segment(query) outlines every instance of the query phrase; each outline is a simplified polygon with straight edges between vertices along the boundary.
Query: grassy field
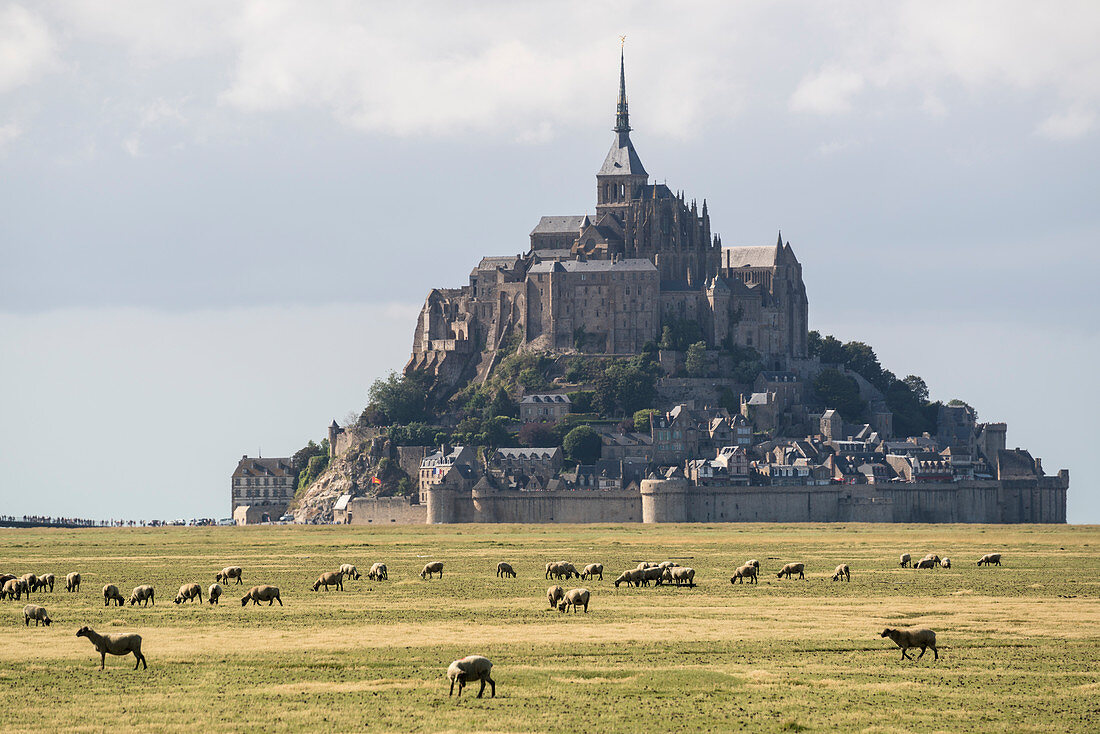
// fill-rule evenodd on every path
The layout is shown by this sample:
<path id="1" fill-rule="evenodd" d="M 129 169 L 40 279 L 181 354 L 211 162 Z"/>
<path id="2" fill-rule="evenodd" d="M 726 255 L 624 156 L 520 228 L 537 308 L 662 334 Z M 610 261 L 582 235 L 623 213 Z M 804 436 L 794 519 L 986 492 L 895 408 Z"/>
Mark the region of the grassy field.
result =
<path id="1" fill-rule="evenodd" d="M 0 725 L 5 730 L 283 730 L 636 732 L 641 731 L 1097 731 L 1100 716 L 1100 528 L 1055 526 L 628 525 L 624 526 L 495 526 L 191 528 L 0 531 L 0 572 L 57 574 L 55 592 L 32 595 L 56 620 L 50 628 L 23 627 L 22 601 L 0 601 Z M 590 614 L 563 614 L 547 609 L 543 565 L 558 559 L 606 565 L 604 581 L 562 583 L 592 589 Z M 451 660 L 474 652 L 494 660 L 497 698 L 449 700 L 444 670 Z M 616 573 L 643 560 L 668 560 L 696 568 L 697 588 L 614 588 Z M 149 670 L 133 672 L 133 658 L 109 658 L 103 673 L 92 645 L 74 632 L 85 623 L 100 632 L 139 631 Z M 878 634 L 884 626 L 927 625 L 939 634 L 940 660 L 901 661 L 899 649 Z M 171 603 L 183 582 L 212 583 L 217 568 L 243 565 L 245 586 L 228 587 L 221 606 Z M 377 560 L 389 564 L 389 582 L 349 582 L 344 592 L 310 592 L 315 576 L 349 561 L 364 570 Z M 139 583 L 155 585 L 156 607 L 104 607 L 100 589 L 113 582 L 127 595 Z M 280 586 L 285 606 L 241 608 L 242 590 L 260 582 Z M 898 568 L 901 551 L 951 556 L 955 568 L 918 571 Z M 763 564 L 759 586 L 730 586 L 731 571 L 750 557 Z M 807 563 L 806 581 L 777 580 L 774 572 L 788 560 Z M 447 563 L 443 580 L 423 581 L 417 572 L 430 559 Z M 993 550 L 1004 553 L 1004 567 L 976 568 L 976 558 Z M 80 593 L 66 594 L 63 576 L 74 569 L 84 574 Z M 833 567 L 844 561 L 852 566 L 852 583 L 830 582 Z M 497 580 L 494 567 L 500 559 L 513 563 L 519 579 Z"/>

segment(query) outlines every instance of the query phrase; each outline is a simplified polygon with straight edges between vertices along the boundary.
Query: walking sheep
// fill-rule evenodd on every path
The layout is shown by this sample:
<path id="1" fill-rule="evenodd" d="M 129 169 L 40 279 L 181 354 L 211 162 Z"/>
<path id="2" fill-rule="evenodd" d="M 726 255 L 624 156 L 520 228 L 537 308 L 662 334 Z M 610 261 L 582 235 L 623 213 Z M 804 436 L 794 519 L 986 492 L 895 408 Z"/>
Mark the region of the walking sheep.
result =
<path id="1" fill-rule="evenodd" d="M 202 590 L 200 585 L 196 583 L 192 583 L 181 586 L 177 595 L 174 600 L 174 604 L 180 604 L 190 600 L 197 600 L 200 604 L 202 601 Z"/>
<path id="2" fill-rule="evenodd" d="M 575 614 L 578 606 L 583 606 L 585 614 L 587 614 L 590 597 L 590 593 L 588 589 L 576 588 L 565 593 L 558 605 L 559 612 L 565 612 L 569 606 L 572 606 Z"/>
<path id="3" fill-rule="evenodd" d="M 241 567 L 234 566 L 230 566 L 222 569 L 220 572 L 216 573 L 215 580 L 216 582 L 228 584 L 231 579 L 236 579 L 236 584 L 242 584 L 243 571 Z"/>
<path id="4" fill-rule="evenodd" d="M 113 584 L 108 584 L 103 587 L 103 594 L 105 602 L 105 606 L 110 606 L 110 601 L 115 601 L 118 606 L 123 606 L 125 600 L 122 596 L 117 586 Z"/>
<path id="5" fill-rule="evenodd" d="M 131 606 L 140 603 L 144 606 L 151 604 L 155 605 L 154 592 L 154 587 L 150 585 L 141 585 L 134 588 L 130 597 L 129 602 Z"/>
<path id="6" fill-rule="evenodd" d="M 280 606 L 283 606 L 278 588 L 270 585 L 253 586 L 242 598 L 242 606 L 246 606 L 250 600 L 257 606 L 262 601 L 267 601 L 269 606 L 272 606 L 275 601 L 279 602 Z"/>
<path id="7" fill-rule="evenodd" d="M 985 554 L 977 563 L 980 568 L 983 564 L 1001 566 L 1001 554 L 999 553 Z"/>
<path id="8" fill-rule="evenodd" d="M 903 553 L 900 557 L 900 566 L 904 568 L 911 565 L 911 554 L 907 553 Z"/>
<path id="9" fill-rule="evenodd" d="M 785 575 L 789 580 L 794 573 L 798 574 L 799 579 L 804 579 L 804 563 L 789 563 L 784 565 L 777 575 L 777 578 L 781 578 Z"/>
<path id="10" fill-rule="evenodd" d="M 581 579 L 591 579 L 597 576 L 602 582 L 603 564 L 589 564 L 584 567 L 581 575 Z"/>
<path id="11" fill-rule="evenodd" d="M 147 670 L 147 662 L 141 651 L 142 637 L 135 633 L 117 633 L 101 635 L 84 625 L 77 631 L 76 636 L 88 638 L 101 655 L 101 670 L 104 670 L 106 654 L 110 654 L 118 656 L 123 656 L 133 653 L 136 659 L 134 671 L 141 665 Z"/>
<path id="12" fill-rule="evenodd" d="M 935 660 L 938 660 L 938 651 L 936 645 L 936 634 L 932 630 L 921 628 L 897 629 L 885 628 L 880 636 L 884 638 L 889 637 L 902 649 L 902 658 L 912 660 L 907 653 L 908 648 L 921 647 L 921 652 L 917 659 L 921 659 L 927 647 L 933 649 Z"/>
<path id="13" fill-rule="evenodd" d="M 850 570 L 848 564 L 841 564 L 836 567 L 832 580 L 837 581 L 843 577 L 846 582 L 850 582 Z"/>
<path id="14" fill-rule="evenodd" d="M 368 574 L 368 578 L 372 580 L 381 581 L 389 579 L 386 564 L 382 563 L 374 563 L 371 568 Z"/>
<path id="15" fill-rule="evenodd" d="M 422 579 L 430 579 L 434 573 L 438 573 L 441 580 L 443 573 L 443 562 L 433 562 L 425 565 L 420 574 Z"/>
<path id="16" fill-rule="evenodd" d="M 319 590 L 322 585 L 327 593 L 329 586 L 334 586 L 339 590 L 343 591 L 343 574 L 340 572 L 327 572 L 320 575 L 320 576 L 311 588 L 315 592 Z"/>
<path id="17" fill-rule="evenodd" d="M 49 617 L 45 608 L 41 606 L 29 604 L 24 607 L 23 612 L 26 626 L 29 626 L 29 620 L 34 619 L 36 623 L 36 627 L 39 626 L 39 622 L 48 627 L 52 621 Z"/>
<path id="18" fill-rule="evenodd" d="M 477 697 L 481 699 L 487 681 L 491 687 L 491 695 L 495 698 L 495 683 L 490 675 L 493 664 L 487 658 L 477 655 L 471 655 L 451 663 L 447 671 L 447 675 L 450 680 L 450 691 L 449 696 L 454 694 L 455 683 L 458 683 L 458 697 L 467 683 L 480 680 L 481 686 Z"/>
<path id="19" fill-rule="evenodd" d="M 555 585 L 556 586 L 550 586 L 547 590 L 547 598 L 551 609 L 556 608 L 558 603 L 564 595 L 563 587 Z"/>
<path id="20" fill-rule="evenodd" d="M 516 573 L 510 564 L 503 562 L 497 564 L 496 576 L 502 578 L 507 577 L 516 578 Z"/>
<path id="21" fill-rule="evenodd" d="M 209 585 L 208 592 L 208 601 L 211 605 L 215 605 L 219 603 L 219 599 L 223 592 L 223 587 L 217 583 Z"/>
<path id="22" fill-rule="evenodd" d="M 758 578 L 757 567 L 750 564 L 745 564 L 735 570 L 734 574 L 730 579 L 730 583 L 744 583 L 744 579 L 748 578 L 750 583 L 758 583 Z"/>
<path id="23" fill-rule="evenodd" d="M 342 564 L 339 570 L 346 577 L 353 580 L 359 580 L 361 576 L 354 564 Z"/>
<path id="24" fill-rule="evenodd" d="M 66 592 L 78 592 L 81 581 L 81 574 L 78 572 L 72 572 L 67 575 L 66 580 Z"/>

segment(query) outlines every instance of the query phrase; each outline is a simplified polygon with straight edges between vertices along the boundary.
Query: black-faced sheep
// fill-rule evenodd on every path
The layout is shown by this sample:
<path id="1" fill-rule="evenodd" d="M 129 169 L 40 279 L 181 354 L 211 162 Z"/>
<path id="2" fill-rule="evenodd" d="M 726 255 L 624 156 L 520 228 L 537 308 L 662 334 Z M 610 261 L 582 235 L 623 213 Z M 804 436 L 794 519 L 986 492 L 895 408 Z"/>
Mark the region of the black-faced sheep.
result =
<path id="1" fill-rule="evenodd" d="M 315 592 L 319 590 L 322 585 L 327 593 L 330 586 L 335 586 L 337 590 L 343 590 L 343 574 L 340 572 L 327 572 L 320 575 L 320 576 L 311 588 Z"/>
<path id="2" fill-rule="evenodd" d="M 731 584 L 735 583 L 739 583 L 743 584 L 745 579 L 749 579 L 749 583 L 758 583 L 758 570 L 756 566 L 749 564 L 745 564 L 735 570 L 734 574 L 730 579 Z"/>
<path id="3" fill-rule="evenodd" d="M 900 566 L 904 568 L 911 565 L 911 554 L 907 553 L 900 554 Z"/>
<path id="4" fill-rule="evenodd" d="M 777 578 L 781 578 L 785 575 L 789 579 L 797 572 L 799 579 L 804 579 L 804 563 L 789 563 L 784 565 L 777 575 Z"/>
<path id="5" fill-rule="evenodd" d="M 388 571 L 385 563 L 374 563 L 368 573 L 368 578 L 372 580 L 381 581 L 388 579 Z"/>
<path id="6" fill-rule="evenodd" d="M 572 605 L 575 614 L 578 606 L 583 606 L 585 614 L 587 614 L 590 597 L 589 590 L 581 588 L 572 589 L 565 593 L 558 605 L 559 611 L 564 612 Z"/>
<path id="7" fill-rule="evenodd" d="M 135 633 L 118 633 L 103 635 L 98 634 L 87 626 L 83 626 L 77 631 L 76 636 L 82 636 L 89 639 L 101 655 L 101 670 L 104 670 L 106 654 L 110 654 L 118 656 L 123 656 L 133 653 L 136 659 L 134 671 L 140 665 L 147 669 L 146 659 L 141 651 L 142 637 Z"/>
<path id="8" fill-rule="evenodd" d="M 421 579 L 430 579 L 434 573 L 438 573 L 441 580 L 444 566 L 443 562 L 432 562 L 425 565 L 420 574 Z"/>
<path id="9" fill-rule="evenodd" d="M 921 652 L 917 659 L 921 659 L 927 647 L 933 649 L 935 659 L 938 660 L 938 651 L 936 645 L 936 634 L 932 630 L 921 628 L 897 629 L 885 628 L 880 636 L 884 638 L 889 637 L 902 649 L 902 659 L 911 659 L 906 652 L 910 648 L 921 647 Z"/>
<path id="10" fill-rule="evenodd" d="M 947 557 L 944 557 L 941 562 L 941 566 L 946 569 L 951 569 L 951 559 Z"/>
<path id="11" fill-rule="evenodd" d="M 275 601 L 279 602 L 280 606 L 283 606 L 278 588 L 270 585 L 253 586 L 242 598 L 242 606 L 246 606 L 250 600 L 257 606 L 262 601 L 267 601 L 269 606 L 273 605 Z"/>
<path id="12" fill-rule="evenodd" d="M 129 599 L 130 605 L 141 604 L 144 606 L 151 604 L 155 605 L 154 591 L 154 587 L 150 585 L 141 585 L 134 588 Z"/>
<path id="13" fill-rule="evenodd" d="M 111 601 L 115 601 L 118 606 L 124 606 L 125 601 L 116 585 L 112 584 L 108 584 L 103 587 L 103 594 L 105 602 L 105 606 L 110 606 Z"/>
<path id="14" fill-rule="evenodd" d="M 677 566 L 663 570 L 662 581 L 669 583 L 675 582 L 676 586 L 688 585 L 690 587 L 695 587 L 694 578 L 695 572 L 693 568 Z"/>
<path id="15" fill-rule="evenodd" d="M 174 600 L 174 604 L 180 604 L 190 600 L 197 600 L 200 604 L 202 601 L 202 589 L 200 585 L 196 583 L 191 583 L 182 585 L 179 590 L 177 595 Z"/>
<path id="16" fill-rule="evenodd" d="M 551 586 L 547 589 L 547 598 L 551 609 L 556 608 L 558 603 L 564 595 L 564 589 L 560 586 L 557 585 Z"/>
<path id="17" fill-rule="evenodd" d="M 505 562 L 499 562 L 497 565 L 496 576 L 502 578 L 507 577 L 516 578 L 517 575 L 511 565 Z"/>
<path id="18" fill-rule="evenodd" d="M 913 563 L 912 568 L 917 569 L 934 569 L 936 564 L 934 559 L 930 558 L 925 558 Z"/>
<path id="19" fill-rule="evenodd" d="M 941 564 L 941 560 L 939 556 L 933 553 L 929 553 L 921 559 L 923 561 L 932 560 L 935 566 L 939 566 Z"/>
<path id="20" fill-rule="evenodd" d="M 993 553 L 984 555 L 978 560 L 977 565 L 982 566 L 983 564 L 1001 566 L 1001 553 Z"/>
<path id="21" fill-rule="evenodd" d="M 597 577 L 602 581 L 603 568 L 603 564 L 589 564 L 584 567 L 581 576 L 582 579 L 591 579 Z"/>
<path id="22" fill-rule="evenodd" d="M 77 572 L 71 572 L 66 577 L 66 592 L 78 592 L 81 581 L 81 574 Z"/>
<path id="23" fill-rule="evenodd" d="M 850 570 L 848 564 L 841 564 L 836 567 L 832 580 L 837 581 L 844 577 L 846 582 L 850 582 Z"/>
<path id="24" fill-rule="evenodd" d="M 358 580 L 362 577 L 354 564 L 342 564 L 339 569 L 341 573 L 343 573 L 345 577 L 354 580 Z"/>
<path id="25" fill-rule="evenodd" d="M 18 577 L 12 574 L 0 574 L 0 588 L 10 580 L 17 579 Z"/>
<path id="26" fill-rule="evenodd" d="M 34 619 L 37 627 L 40 622 L 44 625 L 48 627 L 52 621 L 49 617 L 45 608 L 38 605 L 29 604 L 25 606 L 23 611 L 25 620 L 25 625 L 29 626 L 30 619 Z"/>
<path id="27" fill-rule="evenodd" d="M 458 697 L 467 683 L 480 680 L 481 684 L 478 697 L 482 697 L 487 682 L 491 687 L 491 695 L 495 698 L 495 683 L 490 675 L 493 664 L 487 658 L 477 655 L 471 655 L 451 663 L 447 671 L 447 675 L 450 681 L 450 695 L 454 695 L 455 682 L 458 683 Z"/>
<path id="28" fill-rule="evenodd" d="M 24 586 L 24 592 L 29 596 L 31 592 L 37 589 L 37 585 L 38 579 L 36 575 L 32 573 L 28 573 L 21 576 L 19 580 L 23 582 Z"/>
<path id="29" fill-rule="evenodd" d="M 645 569 L 639 570 L 635 569 L 640 573 L 642 578 L 641 585 L 648 586 L 651 581 L 661 586 L 665 579 L 665 574 L 670 571 L 657 566 L 652 566 Z"/>
<path id="30" fill-rule="evenodd" d="M 209 585 L 208 592 L 208 602 L 212 605 L 217 605 L 223 592 L 223 587 L 217 583 Z"/>
<path id="31" fill-rule="evenodd" d="M 243 570 L 241 567 L 233 566 L 229 566 L 216 573 L 215 581 L 221 583 L 228 584 L 231 579 L 235 579 L 237 584 L 243 584 Z"/>

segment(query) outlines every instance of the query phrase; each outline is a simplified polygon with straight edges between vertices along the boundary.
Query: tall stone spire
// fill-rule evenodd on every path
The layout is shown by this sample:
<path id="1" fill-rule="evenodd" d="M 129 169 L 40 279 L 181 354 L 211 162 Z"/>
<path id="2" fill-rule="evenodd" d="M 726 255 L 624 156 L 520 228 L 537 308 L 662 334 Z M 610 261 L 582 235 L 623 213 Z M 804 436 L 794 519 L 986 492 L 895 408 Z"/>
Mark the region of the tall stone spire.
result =
<path id="1" fill-rule="evenodd" d="M 603 164 L 597 173 L 597 214 L 602 214 L 610 207 L 621 207 L 640 196 L 642 189 L 648 182 L 648 176 L 630 139 L 628 104 L 625 87 L 625 57 L 621 49 L 620 58 L 620 80 L 617 103 L 615 131 L 616 136 Z"/>
<path id="2" fill-rule="evenodd" d="M 620 135 L 629 133 L 631 129 L 629 125 L 629 119 L 628 102 L 625 87 L 625 65 L 624 50 L 621 48 L 620 69 L 620 82 L 617 102 L 616 123 L 614 131 Z"/>

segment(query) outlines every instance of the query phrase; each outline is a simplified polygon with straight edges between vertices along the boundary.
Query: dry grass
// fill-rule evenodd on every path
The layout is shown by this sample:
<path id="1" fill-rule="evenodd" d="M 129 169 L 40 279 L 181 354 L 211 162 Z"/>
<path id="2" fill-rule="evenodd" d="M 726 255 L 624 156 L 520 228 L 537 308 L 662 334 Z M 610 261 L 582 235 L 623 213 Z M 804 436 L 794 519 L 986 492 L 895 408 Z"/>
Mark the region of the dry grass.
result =
<path id="1" fill-rule="evenodd" d="M 35 594 L 57 622 L 49 629 L 22 626 L 22 601 L 0 604 L 0 684 L 0 726 L 7 730 L 303 729 L 395 731 L 702 731 L 759 730 L 782 731 L 1090 731 L 1100 714 L 1100 555 L 1100 529 L 1091 527 L 682 525 L 678 526 L 492 526 L 15 531 L 0 532 L 0 571 L 83 573 L 82 592 Z M 545 561 L 604 562 L 605 581 L 568 582 L 593 591 L 589 615 L 552 613 L 545 603 Z M 443 672 L 449 660 L 471 652 L 483 652 L 495 661 L 498 698 L 448 700 Z M 698 588 L 615 589 L 612 580 L 622 568 L 669 557 L 697 569 Z M 139 631 L 151 668 L 134 673 L 130 659 L 112 658 L 102 673 L 92 645 L 73 634 L 83 624 L 105 631 Z M 884 626 L 919 625 L 938 631 L 941 659 L 899 662 L 899 650 L 877 635 Z M 212 583 L 214 572 L 229 563 L 245 567 L 245 584 L 228 586 L 221 606 L 170 603 L 182 582 Z M 345 592 L 310 592 L 317 574 L 349 561 L 363 569 L 376 560 L 389 564 L 390 582 L 348 582 Z M 133 586 L 151 582 L 158 592 L 156 607 L 104 608 L 100 588 L 110 581 L 128 595 Z M 257 582 L 279 585 L 285 606 L 241 608 L 243 590 Z M 949 554 L 956 567 L 918 572 L 897 567 L 901 552 Z M 731 570 L 751 556 L 763 561 L 760 585 L 729 585 Z M 777 580 L 773 571 L 789 560 L 807 563 L 806 581 Z M 416 574 L 427 559 L 447 563 L 443 580 L 422 581 Z M 993 550 L 1006 554 L 1003 568 L 976 568 L 974 559 Z M 499 580 L 493 573 L 499 560 L 512 562 L 520 578 Z M 852 566 L 852 583 L 829 581 L 840 561 Z"/>

